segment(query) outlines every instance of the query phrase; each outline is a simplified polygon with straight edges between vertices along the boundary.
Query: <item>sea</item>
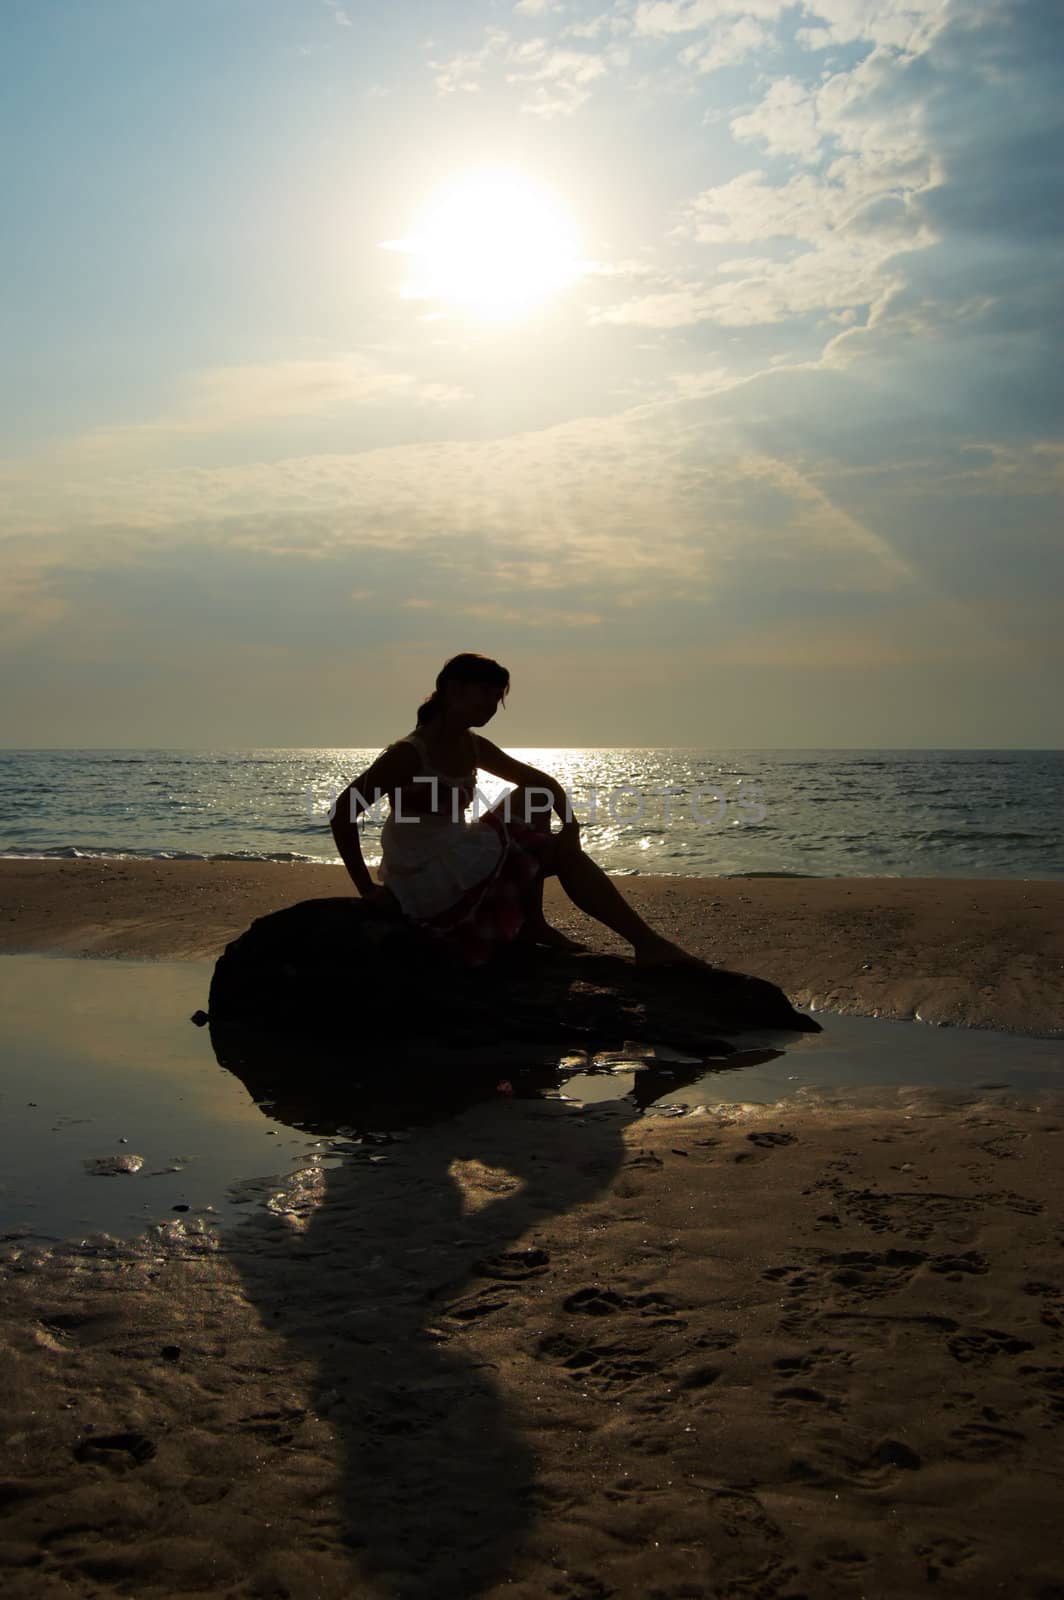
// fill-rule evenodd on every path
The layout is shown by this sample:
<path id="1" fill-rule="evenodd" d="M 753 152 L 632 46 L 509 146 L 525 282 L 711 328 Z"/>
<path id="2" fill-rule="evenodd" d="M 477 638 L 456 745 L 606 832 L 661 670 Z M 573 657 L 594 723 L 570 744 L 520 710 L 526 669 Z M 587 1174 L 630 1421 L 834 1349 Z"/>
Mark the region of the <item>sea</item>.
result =
<path id="1" fill-rule="evenodd" d="M 619 874 L 749 877 L 785 875 L 1047 879 L 1064 877 L 1064 752 L 1029 750 L 726 750 L 683 748 L 514 749 L 515 756 L 553 774 L 568 789 L 586 848 L 608 872 Z M 328 824 L 336 797 L 379 753 L 375 748 L 229 750 L 0 750 L 0 857 L 331 862 L 338 860 Z M 380 818 L 370 815 L 363 824 L 363 851 L 371 865 L 379 859 Z M 489 805 L 508 786 L 485 775 L 474 805 Z"/>

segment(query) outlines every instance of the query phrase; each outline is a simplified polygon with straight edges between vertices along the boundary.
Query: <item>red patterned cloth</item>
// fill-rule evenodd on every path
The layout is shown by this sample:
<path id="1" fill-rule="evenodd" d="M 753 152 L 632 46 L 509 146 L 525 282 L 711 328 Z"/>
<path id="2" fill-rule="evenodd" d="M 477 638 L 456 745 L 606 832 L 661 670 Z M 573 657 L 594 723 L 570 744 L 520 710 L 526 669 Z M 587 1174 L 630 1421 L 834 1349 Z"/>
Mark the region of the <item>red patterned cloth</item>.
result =
<path id="1" fill-rule="evenodd" d="M 499 836 L 504 849 L 492 874 L 468 890 L 448 909 L 432 917 L 410 919 L 420 930 L 445 943 L 469 966 L 481 966 L 519 934 L 526 920 L 524 904 L 531 888 L 543 870 L 543 859 L 549 840 L 549 827 L 539 827 L 515 820 L 508 822 L 495 811 L 489 811 L 474 825 L 491 829 Z"/>

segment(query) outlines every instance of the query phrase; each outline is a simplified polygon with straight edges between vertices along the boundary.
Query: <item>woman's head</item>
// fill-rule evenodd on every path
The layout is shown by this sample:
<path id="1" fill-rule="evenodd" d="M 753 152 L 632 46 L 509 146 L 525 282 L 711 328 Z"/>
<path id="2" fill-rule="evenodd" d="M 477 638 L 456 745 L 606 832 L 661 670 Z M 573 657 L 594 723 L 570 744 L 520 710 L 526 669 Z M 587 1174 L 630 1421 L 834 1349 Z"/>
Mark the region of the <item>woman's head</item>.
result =
<path id="1" fill-rule="evenodd" d="M 435 719 L 449 709 L 460 710 L 469 717 L 469 726 L 481 725 L 489 720 L 508 691 L 510 682 L 508 671 L 496 661 L 479 654 L 470 652 L 457 655 L 446 662 L 437 677 L 434 693 L 418 708 L 417 721 L 419 726 Z"/>

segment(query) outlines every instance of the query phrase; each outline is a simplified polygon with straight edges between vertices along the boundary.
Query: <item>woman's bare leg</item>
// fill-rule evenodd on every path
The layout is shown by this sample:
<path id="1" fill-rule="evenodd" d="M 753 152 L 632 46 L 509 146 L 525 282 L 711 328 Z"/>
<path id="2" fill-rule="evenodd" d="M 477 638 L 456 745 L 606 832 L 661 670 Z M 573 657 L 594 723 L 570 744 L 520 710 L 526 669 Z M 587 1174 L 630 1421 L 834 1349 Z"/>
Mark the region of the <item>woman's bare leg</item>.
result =
<path id="1" fill-rule="evenodd" d="M 546 873 L 556 873 L 563 888 L 577 907 L 631 943 L 637 964 L 650 966 L 682 963 L 708 969 L 708 965 L 654 931 L 631 907 L 608 876 L 581 848 L 559 848 L 555 835 L 548 856 Z M 517 787 L 493 807 L 507 820 L 514 819 L 549 827 L 549 817 L 543 792 Z M 530 935 L 535 942 L 573 948 L 584 948 L 547 924 L 542 911 L 543 881 L 540 877 L 527 913 Z"/>
<path id="2" fill-rule="evenodd" d="M 577 907 L 609 928 L 632 945 L 636 961 L 640 965 L 682 964 L 703 967 L 707 965 L 651 929 L 623 897 L 613 881 L 593 859 L 578 848 L 556 850 L 555 869 L 561 885 Z"/>
<path id="3" fill-rule="evenodd" d="M 554 927 L 546 920 L 543 909 L 544 878 L 541 874 L 530 887 L 524 902 L 526 918 L 525 930 L 532 943 L 562 950 L 579 951 L 586 949 L 585 945 Z"/>

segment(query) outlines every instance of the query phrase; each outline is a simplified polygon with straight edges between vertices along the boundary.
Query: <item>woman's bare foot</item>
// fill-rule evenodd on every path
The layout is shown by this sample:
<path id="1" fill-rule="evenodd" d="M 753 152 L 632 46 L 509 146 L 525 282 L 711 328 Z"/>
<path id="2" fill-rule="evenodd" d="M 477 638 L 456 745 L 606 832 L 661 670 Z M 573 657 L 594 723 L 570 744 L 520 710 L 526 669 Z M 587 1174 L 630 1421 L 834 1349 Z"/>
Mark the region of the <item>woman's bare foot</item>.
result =
<path id="1" fill-rule="evenodd" d="M 680 966 L 702 970 L 707 973 L 714 970 L 710 964 L 691 954 L 678 945 L 657 934 L 633 946 L 636 965 L 642 967 L 666 967 Z"/>
<path id="2" fill-rule="evenodd" d="M 580 952 L 586 950 L 587 946 L 577 940 L 571 938 L 544 921 L 525 924 L 529 937 L 534 944 L 561 951 Z"/>

